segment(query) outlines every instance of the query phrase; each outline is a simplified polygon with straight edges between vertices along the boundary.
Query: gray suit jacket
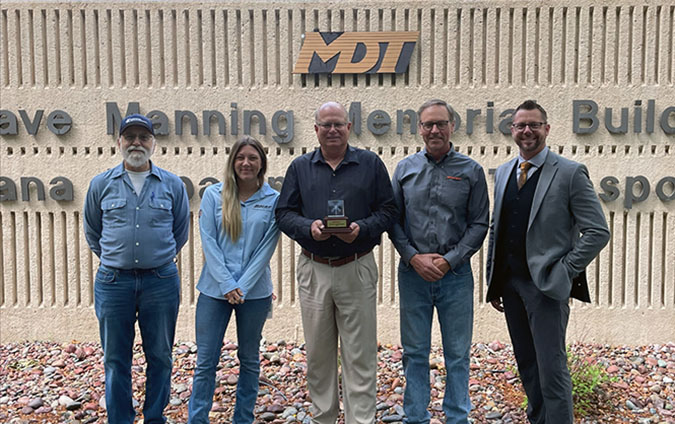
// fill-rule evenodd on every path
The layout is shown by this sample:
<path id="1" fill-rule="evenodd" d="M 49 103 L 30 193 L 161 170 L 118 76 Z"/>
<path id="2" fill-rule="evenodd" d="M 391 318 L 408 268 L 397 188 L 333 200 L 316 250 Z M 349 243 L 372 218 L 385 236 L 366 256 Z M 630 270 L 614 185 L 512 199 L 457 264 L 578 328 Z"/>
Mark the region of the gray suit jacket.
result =
<path id="1" fill-rule="evenodd" d="M 551 298 L 565 300 L 571 296 L 587 302 L 590 301 L 585 275 L 585 268 L 608 242 L 610 235 L 603 211 L 588 175 L 587 168 L 582 164 L 569 160 L 549 151 L 536 188 L 530 213 L 526 238 L 526 252 L 528 265 L 532 279 L 538 289 Z M 487 280 L 488 284 L 487 301 L 500 298 L 497 287 L 502 287 L 508 275 L 494 275 L 495 253 L 498 239 L 502 202 L 508 179 L 517 163 L 517 157 L 497 168 L 495 177 L 494 210 L 490 227 L 487 264 Z"/>

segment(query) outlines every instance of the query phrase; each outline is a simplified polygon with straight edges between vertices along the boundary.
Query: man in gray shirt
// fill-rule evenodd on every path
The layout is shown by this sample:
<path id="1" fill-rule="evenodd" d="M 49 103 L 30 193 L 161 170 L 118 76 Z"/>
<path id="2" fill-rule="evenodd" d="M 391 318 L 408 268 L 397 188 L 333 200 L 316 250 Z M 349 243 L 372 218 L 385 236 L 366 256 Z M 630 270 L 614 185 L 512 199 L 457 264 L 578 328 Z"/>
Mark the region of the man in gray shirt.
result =
<path id="1" fill-rule="evenodd" d="M 408 423 L 429 423 L 431 416 L 427 409 L 430 400 L 429 363 L 433 309 L 436 308 L 440 325 L 447 376 L 443 407 L 447 423 L 467 423 L 471 404 L 468 391 L 469 365 L 473 318 L 473 277 L 469 259 L 480 247 L 488 231 L 489 202 L 485 175 L 481 166 L 472 159 L 455 151 L 450 141 L 454 126 L 454 113 L 446 102 L 434 99 L 424 103 L 418 111 L 419 129 L 426 145 L 423 150 L 404 159 L 397 165 L 392 182 L 395 201 L 402 214 L 390 232 L 390 237 L 401 257 L 398 273 L 400 302 L 401 342 L 404 349 L 403 359 L 406 381 L 404 407 Z"/>

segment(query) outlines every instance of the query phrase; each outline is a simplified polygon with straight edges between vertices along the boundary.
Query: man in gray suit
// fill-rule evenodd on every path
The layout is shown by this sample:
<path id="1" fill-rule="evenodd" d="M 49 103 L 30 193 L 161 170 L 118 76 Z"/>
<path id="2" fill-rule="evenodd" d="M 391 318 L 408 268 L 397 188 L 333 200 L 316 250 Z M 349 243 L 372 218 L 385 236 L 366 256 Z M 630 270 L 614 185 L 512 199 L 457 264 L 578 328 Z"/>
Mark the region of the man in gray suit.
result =
<path id="1" fill-rule="evenodd" d="M 585 268 L 608 242 L 610 235 L 603 212 L 584 165 L 564 158 L 545 148 L 550 128 L 545 110 L 534 101 L 529 100 L 518 106 L 513 115 L 512 136 L 519 148 L 519 156 L 498 168 L 495 177 L 494 209 L 490 229 L 487 265 L 488 300 L 499 312 L 504 312 L 520 374 L 528 399 L 527 417 L 532 424 L 573 423 L 572 385 L 567 364 L 565 334 L 569 316 L 569 296 L 590 303 Z"/>

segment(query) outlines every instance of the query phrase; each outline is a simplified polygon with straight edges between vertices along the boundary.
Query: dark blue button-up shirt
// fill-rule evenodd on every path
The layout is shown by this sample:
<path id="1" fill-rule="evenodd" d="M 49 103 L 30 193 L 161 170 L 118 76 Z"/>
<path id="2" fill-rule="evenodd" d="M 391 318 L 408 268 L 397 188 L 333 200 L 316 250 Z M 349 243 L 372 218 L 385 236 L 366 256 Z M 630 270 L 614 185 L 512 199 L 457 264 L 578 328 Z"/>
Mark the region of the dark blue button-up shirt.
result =
<path id="1" fill-rule="evenodd" d="M 453 270 L 465 262 L 480 248 L 488 231 L 489 209 L 487 186 L 484 171 L 476 161 L 455 151 L 452 145 L 450 151 L 438 162 L 426 154 L 426 149 L 405 158 L 398 165 L 394 173 L 392 184 L 397 205 L 401 211 L 401 216 L 390 232 L 390 237 L 406 265 L 416 253 L 437 253 L 442 255 Z"/>
<path id="2" fill-rule="evenodd" d="M 179 177 L 152 164 L 140 194 L 136 191 L 122 163 L 116 167 L 96 176 L 91 182 L 84 205 L 84 222 L 85 236 L 91 250 L 99 257 L 103 265 L 121 269 L 149 269 L 158 267 L 171 261 L 175 257 L 187 240 L 189 227 L 189 205 L 186 190 Z"/>
<path id="3" fill-rule="evenodd" d="M 288 167 L 276 210 L 277 224 L 282 231 L 312 253 L 326 257 L 343 257 L 370 250 L 381 241 L 381 234 L 391 226 L 398 215 L 388 174 L 385 165 L 375 153 L 348 146 L 344 159 L 334 171 L 325 161 L 319 148 L 296 159 Z M 328 200 L 344 200 L 344 213 L 351 222 L 356 222 L 360 228 L 358 237 L 351 243 L 346 243 L 334 236 L 324 241 L 317 241 L 312 238 L 310 228 L 313 221 L 325 218 L 328 214 Z"/>

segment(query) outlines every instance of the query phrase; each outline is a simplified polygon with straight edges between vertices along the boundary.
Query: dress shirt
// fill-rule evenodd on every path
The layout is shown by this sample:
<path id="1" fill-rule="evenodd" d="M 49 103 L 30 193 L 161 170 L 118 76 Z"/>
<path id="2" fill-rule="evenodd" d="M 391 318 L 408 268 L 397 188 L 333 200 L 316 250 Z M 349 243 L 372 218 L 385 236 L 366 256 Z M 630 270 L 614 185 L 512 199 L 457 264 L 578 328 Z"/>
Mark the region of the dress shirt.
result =
<path id="1" fill-rule="evenodd" d="M 519 154 L 516 166 L 516 181 L 519 181 L 520 175 L 522 171 L 520 167 L 521 163 L 525 162 L 529 162 L 532 166 L 528 169 L 527 176 L 527 180 L 540 168 L 544 165 L 548 152 L 548 147 L 546 147 L 538 153 L 533 157 L 527 160 L 520 155 Z"/>
<path id="2" fill-rule="evenodd" d="M 140 194 L 136 192 L 123 163 L 98 175 L 91 181 L 84 205 L 84 222 L 85 236 L 89 246 L 105 266 L 126 270 L 156 268 L 173 260 L 187 240 L 189 231 L 189 204 L 187 194 L 183 183 L 179 177 L 152 164 Z"/>
<path id="3" fill-rule="evenodd" d="M 380 242 L 382 233 L 390 227 L 396 218 L 398 212 L 395 204 L 387 170 L 380 158 L 372 152 L 348 146 L 344 158 L 334 171 L 324 159 L 320 148 L 295 159 L 287 170 L 276 212 L 277 221 L 280 229 L 304 248 L 317 255 L 327 257 L 342 257 L 368 251 Z M 351 243 L 346 243 L 334 236 L 324 241 L 317 241 L 312 238 L 310 228 L 313 221 L 325 218 L 328 214 L 328 200 L 344 200 L 344 212 L 349 220 L 357 223 L 360 228 L 357 238 Z"/>
<path id="4" fill-rule="evenodd" d="M 199 221 L 202 247 L 205 257 L 205 263 L 197 287 L 200 292 L 210 297 L 223 299 L 225 294 L 237 288 L 241 289 L 244 298 L 249 300 L 265 298 L 272 294 L 273 287 L 269 262 L 274 251 L 279 237 L 279 231 L 275 221 L 274 212 L 279 194 L 266 183 L 248 199 L 240 203 L 242 224 L 242 232 L 236 243 L 224 232 L 222 220 L 222 182 L 207 187 L 202 198 Z"/>
<path id="5" fill-rule="evenodd" d="M 481 246 L 488 229 L 489 211 L 489 204 L 486 180 L 482 167 L 474 160 L 455 151 L 451 144 L 450 151 L 437 162 L 428 154 L 425 149 L 402 160 L 397 166 L 392 181 L 395 201 L 402 215 L 390 232 L 390 236 L 403 261 L 407 264 L 416 253 L 437 253 L 443 256 L 453 270 L 469 259 Z"/>

